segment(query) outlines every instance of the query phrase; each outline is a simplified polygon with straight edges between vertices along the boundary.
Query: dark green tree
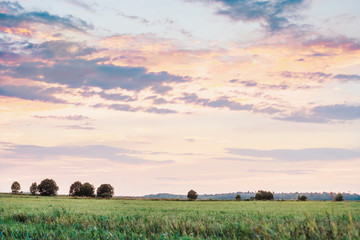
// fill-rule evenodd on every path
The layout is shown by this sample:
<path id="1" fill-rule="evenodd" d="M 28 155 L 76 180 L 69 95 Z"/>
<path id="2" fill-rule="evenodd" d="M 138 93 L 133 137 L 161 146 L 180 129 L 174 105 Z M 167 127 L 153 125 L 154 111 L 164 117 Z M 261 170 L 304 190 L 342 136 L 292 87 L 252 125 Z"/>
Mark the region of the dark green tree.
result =
<path id="1" fill-rule="evenodd" d="M 87 182 L 83 184 L 81 188 L 81 195 L 84 196 L 89 197 L 93 197 L 95 196 L 94 191 L 95 193 L 95 189 L 93 185 Z"/>
<path id="2" fill-rule="evenodd" d="M 82 194 L 81 189 L 83 185 L 80 181 L 77 181 L 75 182 L 70 186 L 69 193 L 70 196 L 82 196 Z"/>
<path id="3" fill-rule="evenodd" d="M 113 196 L 114 192 L 114 188 L 109 184 L 104 184 L 100 185 L 97 189 L 97 197 L 107 198 L 111 198 Z"/>
<path id="4" fill-rule="evenodd" d="M 38 192 L 38 186 L 36 182 L 35 182 L 31 184 L 30 189 L 29 189 L 31 194 L 34 195 Z"/>
<path id="5" fill-rule="evenodd" d="M 268 191 L 259 190 L 255 195 L 255 199 L 258 200 L 273 200 L 274 198 L 274 196 L 272 192 Z"/>
<path id="6" fill-rule="evenodd" d="M 14 181 L 11 186 L 12 193 L 15 194 L 16 194 L 20 191 L 21 187 L 19 183 L 20 182 Z"/>
<path id="7" fill-rule="evenodd" d="M 307 201 L 307 197 L 304 195 L 300 196 L 300 194 L 298 200 L 301 201 Z"/>
<path id="8" fill-rule="evenodd" d="M 193 191 L 195 190 L 190 190 L 187 195 L 187 198 L 190 200 L 196 200 L 198 196 L 197 192 Z"/>
<path id="9" fill-rule="evenodd" d="M 53 179 L 44 179 L 38 186 L 38 190 L 41 195 L 44 196 L 53 196 L 57 195 L 57 190 L 58 192 L 59 188 L 56 183 Z"/>
<path id="10" fill-rule="evenodd" d="M 344 201 L 344 198 L 342 193 L 338 193 L 337 195 L 336 193 L 335 200 L 336 201 Z"/>
<path id="11" fill-rule="evenodd" d="M 240 202 L 241 198 L 240 194 L 237 194 L 235 198 L 238 202 L 239 200 Z"/>

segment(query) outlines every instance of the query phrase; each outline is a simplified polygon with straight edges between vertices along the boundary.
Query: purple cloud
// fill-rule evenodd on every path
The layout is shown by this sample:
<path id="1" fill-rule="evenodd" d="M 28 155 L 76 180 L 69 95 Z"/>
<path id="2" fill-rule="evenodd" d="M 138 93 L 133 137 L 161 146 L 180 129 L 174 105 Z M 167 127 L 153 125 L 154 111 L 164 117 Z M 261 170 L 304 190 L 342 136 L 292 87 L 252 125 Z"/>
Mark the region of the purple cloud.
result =
<path id="1" fill-rule="evenodd" d="M 337 148 L 319 148 L 297 149 L 285 149 L 263 150 L 252 149 L 232 148 L 227 148 L 227 153 L 234 155 L 238 155 L 250 157 L 261 158 L 271 158 L 275 160 L 295 162 L 302 161 L 332 161 L 351 160 L 360 158 L 360 151 L 356 150 Z"/>
<path id="2" fill-rule="evenodd" d="M 137 157 L 132 156 L 128 154 L 134 154 L 139 152 L 126 149 L 118 147 L 114 147 L 103 145 L 96 145 L 74 146 L 62 146 L 48 147 L 33 145 L 9 145 L 4 149 L 6 153 L 3 157 L 12 158 L 19 158 L 40 159 L 38 160 L 63 156 L 77 157 L 93 159 L 104 159 L 117 162 L 128 164 L 165 164 L 175 162 L 173 161 L 156 161 L 144 159 Z"/>
<path id="3" fill-rule="evenodd" d="M 347 51 L 355 51 L 360 50 L 360 43 L 359 39 L 349 38 L 345 36 L 337 36 L 335 37 L 320 37 L 306 41 L 303 44 L 305 47 L 320 46 L 328 48 L 340 48 Z"/>
<path id="4" fill-rule="evenodd" d="M 342 81 L 360 81 L 360 75 L 352 74 L 353 75 L 343 74 L 338 74 L 334 76 L 334 80 L 335 79 Z"/>
<path id="5" fill-rule="evenodd" d="M 89 29 L 93 29 L 93 26 L 82 20 L 69 15 L 65 17 L 61 17 L 56 15 L 53 15 L 45 11 L 41 11 L 25 12 L 23 8 L 20 4 L 16 3 L 11 3 L 2 1 L 0 5 L 4 5 L 7 11 L 4 13 L 0 13 L 0 26 L 7 27 L 15 27 L 19 26 L 23 24 L 34 23 L 40 23 L 53 26 L 61 26 L 61 27 L 84 32 Z"/>
<path id="6" fill-rule="evenodd" d="M 56 127 L 67 129 L 82 130 L 95 130 L 95 128 L 87 125 L 84 126 L 80 125 L 60 125 Z"/>
<path id="7" fill-rule="evenodd" d="M 303 7 L 306 1 L 304 0 L 282 0 L 268 1 L 270 0 L 263 1 L 241 0 L 198 0 L 196 1 L 215 3 L 222 3 L 222 8 L 217 9 L 217 14 L 227 16 L 236 21 L 259 21 L 263 23 L 269 31 L 277 31 L 282 29 L 286 27 L 290 24 L 289 19 L 294 16 L 296 11 L 300 8 Z"/>
<path id="8" fill-rule="evenodd" d="M 177 113 L 177 111 L 169 109 L 160 108 L 152 107 L 153 108 L 149 108 L 145 110 L 146 112 L 160 114 L 172 114 Z"/>
<path id="9" fill-rule="evenodd" d="M 296 112 L 284 117 L 277 117 L 273 119 L 288 121 L 300 122 L 319 123 L 327 123 L 335 121 L 348 121 L 360 119 L 360 106 L 356 105 L 337 104 L 335 105 L 329 105 L 317 106 L 311 109 L 310 108 L 310 113 L 300 112 Z"/>
<path id="10" fill-rule="evenodd" d="M 209 107 L 218 108 L 227 108 L 231 110 L 252 110 L 254 106 L 251 104 L 242 104 L 238 102 L 229 100 L 227 97 L 221 97 L 217 99 L 213 100 L 209 99 L 200 98 L 194 93 L 188 94 L 190 93 L 183 93 L 183 97 L 177 99 L 184 101 L 185 103 L 192 104 L 200 105 Z"/>
<path id="11" fill-rule="evenodd" d="M 12 97 L 24 99 L 29 100 L 34 100 L 46 102 L 59 103 L 67 103 L 65 100 L 59 99 L 53 96 L 54 93 L 60 92 L 63 90 L 60 88 L 46 88 L 31 86 L 26 86 L 20 85 L 22 86 L 8 85 L 0 85 L 0 96 Z"/>
<path id="12" fill-rule="evenodd" d="M 48 66 L 40 62 L 31 62 L 23 63 L 17 66 L 1 66 L 8 69 L 7 70 L 6 74 L 16 78 L 26 78 L 41 82 L 54 83 L 65 85 L 71 88 L 92 87 L 97 87 L 104 90 L 120 88 L 132 91 L 140 91 L 147 88 L 150 88 L 159 93 L 163 93 L 172 89 L 170 86 L 164 84 L 181 83 L 190 81 L 190 77 L 183 77 L 170 74 L 166 72 L 148 72 L 146 68 L 140 67 L 129 67 L 117 66 L 110 64 L 101 64 L 99 59 L 95 60 L 73 59 L 74 60 L 59 61 L 52 65 Z"/>
<path id="13" fill-rule="evenodd" d="M 91 118 L 81 115 L 76 115 L 60 116 L 41 116 L 38 115 L 34 116 L 34 118 L 41 119 L 47 119 L 64 120 L 72 120 L 77 121 L 88 120 Z"/>
<path id="14" fill-rule="evenodd" d="M 86 46 L 84 43 L 72 42 L 60 40 L 56 41 L 46 41 L 39 44 L 34 44 L 28 43 L 26 49 L 30 49 L 34 52 L 32 53 L 45 59 L 60 58 L 74 58 L 76 57 L 88 55 L 97 51 L 95 48 L 91 48 Z"/>

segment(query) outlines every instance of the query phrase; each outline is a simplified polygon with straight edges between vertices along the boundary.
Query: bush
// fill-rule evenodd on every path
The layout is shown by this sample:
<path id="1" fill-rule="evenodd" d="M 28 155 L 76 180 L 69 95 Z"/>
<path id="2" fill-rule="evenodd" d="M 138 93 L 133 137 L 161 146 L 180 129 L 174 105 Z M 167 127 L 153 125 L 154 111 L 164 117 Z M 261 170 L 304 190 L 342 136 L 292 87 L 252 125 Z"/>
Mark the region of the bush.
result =
<path id="1" fill-rule="evenodd" d="M 114 188 L 109 184 L 103 184 L 99 186 L 97 190 L 97 195 L 98 197 L 107 198 L 111 198 L 113 196 L 114 192 Z"/>
<path id="2" fill-rule="evenodd" d="M 241 201 L 241 197 L 240 194 L 237 194 L 235 198 L 237 201 Z"/>
<path id="3" fill-rule="evenodd" d="M 16 181 L 12 183 L 11 188 L 13 194 L 16 194 L 20 192 L 18 191 L 22 188 L 21 187 L 19 183 L 19 182 Z"/>
<path id="4" fill-rule="evenodd" d="M 255 198 L 255 200 L 273 200 L 274 198 L 273 193 L 269 191 L 266 191 L 260 190 L 256 193 Z"/>
<path id="5" fill-rule="evenodd" d="M 36 182 L 35 182 L 31 184 L 30 189 L 29 189 L 31 194 L 34 195 L 38 192 L 38 187 Z"/>
<path id="6" fill-rule="evenodd" d="M 337 195 L 336 193 L 335 200 L 336 201 L 344 201 L 344 198 L 342 193 L 338 193 Z"/>
<path id="7" fill-rule="evenodd" d="M 198 196 L 197 192 L 193 191 L 195 190 L 190 190 L 187 195 L 187 198 L 190 200 L 196 200 Z"/>
<path id="8" fill-rule="evenodd" d="M 57 195 L 57 190 L 58 192 L 59 188 L 56 183 L 53 179 L 46 179 L 42 181 L 41 182 L 38 186 L 38 190 L 40 194 L 40 195 L 45 196 L 53 196 Z"/>

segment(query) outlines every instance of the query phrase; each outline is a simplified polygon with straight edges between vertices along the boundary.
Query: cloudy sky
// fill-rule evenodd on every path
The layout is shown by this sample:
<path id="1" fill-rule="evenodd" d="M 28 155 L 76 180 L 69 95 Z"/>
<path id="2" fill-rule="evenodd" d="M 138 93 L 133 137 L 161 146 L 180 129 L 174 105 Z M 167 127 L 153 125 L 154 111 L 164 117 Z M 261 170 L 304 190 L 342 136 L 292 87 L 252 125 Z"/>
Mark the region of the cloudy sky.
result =
<path id="1" fill-rule="evenodd" d="M 67 194 L 71 183 L 77 180 L 94 184 L 109 183 L 115 186 L 115 195 L 139 195 L 164 192 L 185 194 L 192 188 L 201 194 L 265 189 L 278 192 L 313 191 L 329 191 L 360 192 L 360 30 L 360 2 L 356 0 L 135 0 L 53 0 L 0 1 L 0 192 L 9 192 L 12 181 L 19 180 L 23 191 L 28 191 L 30 184 L 49 177 L 57 181 L 61 194 Z"/>

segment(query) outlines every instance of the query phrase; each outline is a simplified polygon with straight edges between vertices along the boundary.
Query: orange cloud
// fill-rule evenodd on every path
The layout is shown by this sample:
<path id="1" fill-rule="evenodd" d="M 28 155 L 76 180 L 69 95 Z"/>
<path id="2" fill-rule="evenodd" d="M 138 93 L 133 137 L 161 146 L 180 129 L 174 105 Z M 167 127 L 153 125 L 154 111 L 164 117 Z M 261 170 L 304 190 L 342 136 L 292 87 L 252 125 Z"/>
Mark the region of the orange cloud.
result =
<path id="1" fill-rule="evenodd" d="M 119 35 L 104 39 L 99 42 L 99 46 L 107 49 L 91 57 L 110 57 L 109 63 L 124 66 L 144 66 L 152 71 L 167 71 L 175 74 L 188 75 L 194 78 L 200 77 L 210 79 L 206 83 L 208 87 L 213 83 L 216 88 L 222 85 L 228 80 L 235 79 L 251 79 L 264 82 L 279 82 L 278 77 L 274 78 L 272 73 L 285 71 L 314 72 L 322 71 L 329 72 L 338 71 L 334 67 L 345 67 L 358 61 L 358 49 L 360 45 L 348 39 L 340 38 L 333 41 L 306 41 L 314 37 L 312 33 L 307 33 L 301 38 L 296 38 L 292 35 L 278 34 L 245 46 L 235 43 L 230 44 L 225 48 L 215 47 L 207 49 L 184 49 L 170 39 L 157 38 L 155 35 L 145 34 L 135 36 L 127 35 Z M 286 81 L 294 81 L 289 79 L 282 79 Z"/>
<path id="2" fill-rule="evenodd" d="M 1 27 L 0 25 L 0 31 L 10 34 L 14 34 L 28 37 L 32 37 L 34 33 L 33 34 L 33 29 L 29 29 L 20 27 L 15 27 L 11 28 L 7 27 Z"/>

